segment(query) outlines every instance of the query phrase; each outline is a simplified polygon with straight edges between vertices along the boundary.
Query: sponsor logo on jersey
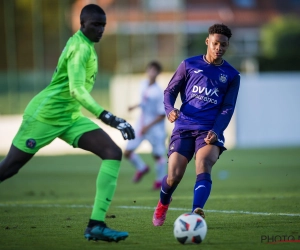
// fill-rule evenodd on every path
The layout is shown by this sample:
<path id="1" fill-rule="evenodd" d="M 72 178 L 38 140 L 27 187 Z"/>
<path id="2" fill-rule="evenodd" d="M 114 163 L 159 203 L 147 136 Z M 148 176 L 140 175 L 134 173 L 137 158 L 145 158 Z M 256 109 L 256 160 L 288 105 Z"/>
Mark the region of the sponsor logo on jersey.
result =
<path id="1" fill-rule="evenodd" d="M 175 143 L 172 143 L 170 146 L 170 150 L 174 150 L 175 146 Z"/>
<path id="2" fill-rule="evenodd" d="M 217 104 L 218 102 L 217 100 L 206 96 L 196 94 L 192 93 L 194 94 L 191 94 L 191 98 L 196 98 L 202 101 L 210 103 Z"/>
<path id="3" fill-rule="evenodd" d="M 217 104 L 218 103 L 217 99 L 212 98 L 212 96 L 216 96 L 219 97 L 217 93 L 219 92 L 218 88 L 208 89 L 209 88 L 194 85 L 192 91 L 191 98 L 196 98 L 202 101 L 210 103 Z"/>
<path id="4" fill-rule="evenodd" d="M 26 146 L 29 148 L 33 149 L 36 145 L 36 141 L 33 139 L 31 138 L 26 141 Z"/>
<path id="5" fill-rule="evenodd" d="M 198 69 L 200 70 L 194 70 L 194 73 L 198 74 L 199 73 L 204 71 L 202 70 Z"/>
<path id="6" fill-rule="evenodd" d="M 194 85 L 192 91 L 192 92 L 202 94 L 202 93 L 206 95 L 207 96 L 211 96 L 216 95 L 218 98 L 218 94 L 217 93 L 219 92 L 218 88 L 208 89 L 209 88 Z"/>
<path id="7" fill-rule="evenodd" d="M 220 74 L 219 78 L 220 82 L 225 83 L 227 82 L 228 78 L 228 76 L 224 74 Z"/>

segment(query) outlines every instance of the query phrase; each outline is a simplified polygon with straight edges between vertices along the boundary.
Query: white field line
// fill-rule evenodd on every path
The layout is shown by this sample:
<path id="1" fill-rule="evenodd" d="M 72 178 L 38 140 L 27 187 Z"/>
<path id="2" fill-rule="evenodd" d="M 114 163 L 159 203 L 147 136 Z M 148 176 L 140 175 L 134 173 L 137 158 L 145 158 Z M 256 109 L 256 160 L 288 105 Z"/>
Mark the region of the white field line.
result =
<path id="1" fill-rule="evenodd" d="M 62 208 L 91 208 L 94 206 L 90 205 L 71 205 L 51 204 L 6 204 L 0 203 L 0 207 L 20 207 L 51 208 L 55 207 Z M 273 216 L 283 216 L 300 217 L 300 214 L 280 213 L 255 212 L 246 211 L 228 210 L 205 210 L 205 212 L 212 213 L 236 214 L 247 214 L 252 215 Z M 140 206 L 116 206 L 117 208 L 128 209 L 135 209 L 154 210 L 155 208 L 156 207 Z M 188 212 L 186 208 L 174 208 L 170 207 L 169 210 L 178 211 Z"/>

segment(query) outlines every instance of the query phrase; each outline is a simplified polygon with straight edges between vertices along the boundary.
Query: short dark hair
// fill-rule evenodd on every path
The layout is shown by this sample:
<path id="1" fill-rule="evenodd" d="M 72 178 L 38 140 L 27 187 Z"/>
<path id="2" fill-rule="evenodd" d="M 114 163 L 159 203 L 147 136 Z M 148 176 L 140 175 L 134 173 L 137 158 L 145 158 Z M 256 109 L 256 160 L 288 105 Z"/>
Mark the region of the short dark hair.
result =
<path id="1" fill-rule="evenodd" d="M 215 24 L 210 27 L 209 26 L 208 32 L 210 35 L 215 34 L 220 34 L 224 35 L 230 39 L 232 35 L 231 31 L 226 25 L 222 24 Z"/>
<path id="2" fill-rule="evenodd" d="M 106 15 L 103 9 L 99 6 L 95 4 L 89 4 L 84 7 L 83 8 L 81 11 L 80 16 L 80 20 L 81 22 L 85 20 L 86 17 L 91 15 L 95 13 L 103 15 Z"/>
<path id="3" fill-rule="evenodd" d="M 162 70 L 162 65 L 157 61 L 152 61 L 148 63 L 147 68 L 152 67 L 156 68 L 156 70 L 160 73 Z"/>

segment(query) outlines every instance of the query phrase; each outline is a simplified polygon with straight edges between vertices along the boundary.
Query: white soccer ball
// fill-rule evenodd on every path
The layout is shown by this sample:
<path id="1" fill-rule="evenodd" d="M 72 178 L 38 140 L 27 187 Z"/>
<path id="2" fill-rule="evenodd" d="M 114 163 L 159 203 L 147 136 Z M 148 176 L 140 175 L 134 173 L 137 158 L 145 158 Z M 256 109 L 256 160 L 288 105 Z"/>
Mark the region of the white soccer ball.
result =
<path id="1" fill-rule="evenodd" d="M 177 218 L 174 223 L 174 235 L 177 240 L 182 244 L 200 244 L 204 239 L 206 235 L 207 231 L 207 226 L 206 222 L 200 215 L 192 213 L 184 213 Z"/>

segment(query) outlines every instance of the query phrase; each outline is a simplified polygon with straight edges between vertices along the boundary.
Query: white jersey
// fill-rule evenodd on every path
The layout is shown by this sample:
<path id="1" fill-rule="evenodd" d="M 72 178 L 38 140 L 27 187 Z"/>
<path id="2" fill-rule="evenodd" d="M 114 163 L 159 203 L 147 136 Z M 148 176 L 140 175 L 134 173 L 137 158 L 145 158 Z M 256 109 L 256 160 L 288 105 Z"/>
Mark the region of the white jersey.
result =
<path id="1" fill-rule="evenodd" d="M 147 80 L 146 80 L 141 83 L 140 92 L 141 99 L 140 102 L 141 114 L 138 121 L 138 127 L 142 126 L 141 127 L 145 126 L 149 124 L 160 115 L 165 115 L 165 111 L 163 101 L 163 92 L 159 85 L 156 83 L 149 85 L 149 81 Z M 154 131 L 157 133 L 160 131 L 165 133 L 165 122 L 163 119 L 162 121 L 152 126 L 149 132 Z"/>
<path id="2" fill-rule="evenodd" d="M 145 126 L 146 126 L 152 122 L 160 115 L 165 115 L 163 100 L 163 92 L 157 83 L 149 85 L 149 81 L 146 80 L 141 83 L 140 94 L 141 98 L 140 103 L 141 113 L 134 127 L 136 136 L 135 140 L 130 140 L 127 144 L 126 150 L 135 150 L 140 144 L 144 140 L 148 140 L 152 146 L 152 153 L 161 156 L 165 154 L 165 142 L 166 134 L 165 123 L 165 119 L 155 124 L 148 130 L 146 134 L 142 135 L 140 130 Z"/>

